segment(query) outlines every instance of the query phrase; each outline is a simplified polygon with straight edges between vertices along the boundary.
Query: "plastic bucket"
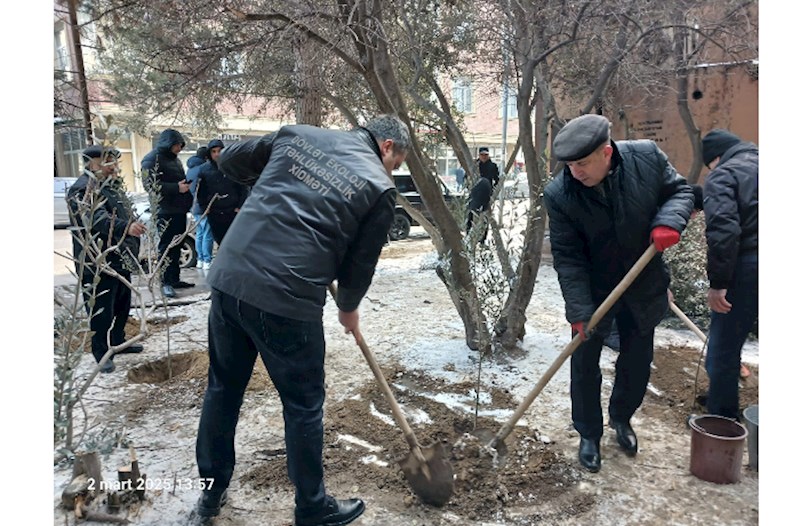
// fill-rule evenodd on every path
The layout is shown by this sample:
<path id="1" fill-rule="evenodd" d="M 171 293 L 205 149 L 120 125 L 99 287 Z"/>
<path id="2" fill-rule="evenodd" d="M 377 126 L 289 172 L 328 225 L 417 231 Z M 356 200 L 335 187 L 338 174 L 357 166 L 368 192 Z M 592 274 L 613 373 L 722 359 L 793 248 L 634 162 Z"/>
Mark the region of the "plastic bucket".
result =
<path id="1" fill-rule="evenodd" d="M 693 475 L 703 480 L 714 483 L 723 484 L 738 483 L 740 479 L 744 445 L 748 432 L 746 428 L 733 419 L 712 415 L 701 415 L 691 419 L 689 423 L 692 431 L 691 440 L 690 471 Z"/>
<path id="2" fill-rule="evenodd" d="M 747 440 L 748 448 L 749 467 L 758 472 L 758 428 L 759 424 L 758 405 L 754 405 L 744 409 L 743 414 L 746 428 L 748 432 L 748 436 Z"/>

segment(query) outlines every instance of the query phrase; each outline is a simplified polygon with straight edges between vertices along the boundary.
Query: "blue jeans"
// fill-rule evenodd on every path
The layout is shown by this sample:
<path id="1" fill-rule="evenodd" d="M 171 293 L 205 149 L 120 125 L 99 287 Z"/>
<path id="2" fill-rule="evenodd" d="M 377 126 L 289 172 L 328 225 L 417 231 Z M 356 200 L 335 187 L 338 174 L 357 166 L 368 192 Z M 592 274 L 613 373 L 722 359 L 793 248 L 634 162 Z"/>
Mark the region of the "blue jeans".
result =
<path id="1" fill-rule="evenodd" d="M 195 246 L 197 253 L 197 257 L 198 261 L 209 262 L 212 260 L 213 245 L 214 242 L 207 216 L 201 219 L 202 214 L 193 214 L 197 226 L 195 232 Z"/>
<path id="2" fill-rule="evenodd" d="M 712 312 L 708 340 L 706 368 L 710 380 L 707 404 L 708 413 L 731 418 L 739 418 L 739 399 L 738 385 L 741 363 L 741 351 L 745 341 L 754 324 L 758 314 L 758 264 L 757 253 L 738 257 L 731 286 L 727 290 L 726 298 L 733 308 L 726 314 Z"/>
<path id="3" fill-rule="evenodd" d="M 213 288 L 209 316 L 209 377 L 200 420 L 196 450 L 200 478 L 215 478 L 211 491 L 220 492 L 229 486 L 235 464 L 234 437 L 244 393 L 251 376 L 256 357 L 260 355 L 283 403 L 288 474 L 296 490 L 295 498 L 296 512 L 302 516 L 318 512 L 325 504 L 322 455 L 323 439 L 324 367 L 325 345 L 322 321 L 299 321 L 268 313 Z"/>

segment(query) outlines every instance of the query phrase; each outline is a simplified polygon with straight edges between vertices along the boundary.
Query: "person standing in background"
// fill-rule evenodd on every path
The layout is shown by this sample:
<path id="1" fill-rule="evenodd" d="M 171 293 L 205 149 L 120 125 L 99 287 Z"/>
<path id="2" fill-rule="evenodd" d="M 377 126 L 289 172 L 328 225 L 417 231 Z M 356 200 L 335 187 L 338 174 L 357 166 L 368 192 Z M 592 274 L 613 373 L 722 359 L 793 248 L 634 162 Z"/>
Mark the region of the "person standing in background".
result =
<path id="1" fill-rule="evenodd" d="M 190 191 L 195 199 L 191 210 L 196 224 L 195 235 L 195 247 L 197 254 L 197 269 L 209 269 L 213 255 L 213 248 L 214 240 L 209 225 L 208 218 L 203 216 L 204 211 L 200 206 L 197 200 L 197 186 L 200 168 L 204 163 L 208 161 L 208 147 L 202 146 L 197 149 L 196 154 L 187 161 L 188 169 L 186 177 L 190 184 Z"/>

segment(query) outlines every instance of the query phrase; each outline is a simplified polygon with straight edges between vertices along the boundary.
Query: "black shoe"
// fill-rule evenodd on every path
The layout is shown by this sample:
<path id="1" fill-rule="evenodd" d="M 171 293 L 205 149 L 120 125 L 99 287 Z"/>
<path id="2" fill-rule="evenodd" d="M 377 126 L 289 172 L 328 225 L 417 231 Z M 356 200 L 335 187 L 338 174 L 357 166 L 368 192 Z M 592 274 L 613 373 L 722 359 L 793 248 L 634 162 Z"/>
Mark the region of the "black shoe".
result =
<path id="1" fill-rule="evenodd" d="M 638 451 L 638 443 L 636 435 L 629 423 L 630 422 L 616 422 L 612 421 L 611 426 L 616 432 L 618 443 L 624 452 L 629 456 L 635 456 Z"/>
<path id="2" fill-rule="evenodd" d="M 195 507 L 195 511 L 197 515 L 204 518 L 218 516 L 222 507 L 227 503 L 227 489 L 221 493 L 209 491 L 204 491 L 201 495 Z"/>
<path id="3" fill-rule="evenodd" d="M 176 294 L 175 290 L 172 285 L 162 285 L 161 289 L 164 296 L 168 298 L 175 298 L 177 294 Z"/>
<path id="4" fill-rule="evenodd" d="M 103 373 L 110 373 L 114 371 L 115 369 L 115 365 L 112 359 L 110 357 L 107 362 L 101 367 L 100 372 Z"/>
<path id="5" fill-rule="evenodd" d="M 134 344 L 122 350 L 118 351 L 115 353 L 116 355 L 123 354 L 137 354 L 143 352 L 143 346 L 141 345 Z"/>
<path id="6" fill-rule="evenodd" d="M 365 503 L 360 499 L 337 500 L 331 497 L 327 497 L 326 505 L 317 513 L 313 515 L 302 517 L 295 514 L 295 526 L 343 526 L 350 523 L 362 514 L 365 509 Z"/>
<path id="7" fill-rule="evenodd" d="M 175 289 L 181 289 L 195 287 L 195 284 L 182 281 L 178 281 L 172 285 Z"/>
<path id="8" fill-rule="evenodd" d="M 579 452 L 579 461 L 588 471 L 595 473 L 599 471 L 601 466 L 601 458 L 599 448 L 599 439 L 587 439 L 582 437 L 580 441 Z"/>

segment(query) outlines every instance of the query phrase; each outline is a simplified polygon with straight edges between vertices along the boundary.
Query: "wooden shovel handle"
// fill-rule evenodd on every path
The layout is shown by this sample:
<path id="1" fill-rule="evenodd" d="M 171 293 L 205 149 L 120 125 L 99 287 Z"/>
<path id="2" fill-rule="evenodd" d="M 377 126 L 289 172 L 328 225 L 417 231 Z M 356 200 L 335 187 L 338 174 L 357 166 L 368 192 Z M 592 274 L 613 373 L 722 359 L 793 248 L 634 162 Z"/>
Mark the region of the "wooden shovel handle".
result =
<path id="1" fill-rule="evenodd" d="M 706 336 L 674 303 L 675 302 L 670 301 L 669 304 L 670 309 L 676 314 L 681 321 L 705 343 L 707 338 Z"/>
<path id="2" fill-rule="evenodd" d="M 580 334 L 576 334 L 543 375 L 506 424 L 504 424 L 490 443 L 489 447 L 495 447 L 498 441 L 503 440 L 508 436 L 518 421 L 569 356 L 573 354 L 582 341 Z M 652 243 L 618 284 L 595 311 L 589 321 L 586 331 L 591 331 L 600 321 L 655 255 L 658 251 Z"/>
<path id="3" fill-rule="evenodd" d="M 418 441 L 416 437 L 404 416 L 401 409 L 392 392 L 390 387 L 383 374 L 373 354 L 367 345 L 362 334 L 354 335 L 357 343 L 368 363 L 379 385 L 380 389 L 388 400 L 396 422 L 398 423 L 402 430 L 406 440 L 411 449 L 413 454 L 423 467 L 427 464 L 423 455 Z M 332 282 L 329 286 L 329 290 L 335 301 L 336 295 L 336 287 Z"/>

